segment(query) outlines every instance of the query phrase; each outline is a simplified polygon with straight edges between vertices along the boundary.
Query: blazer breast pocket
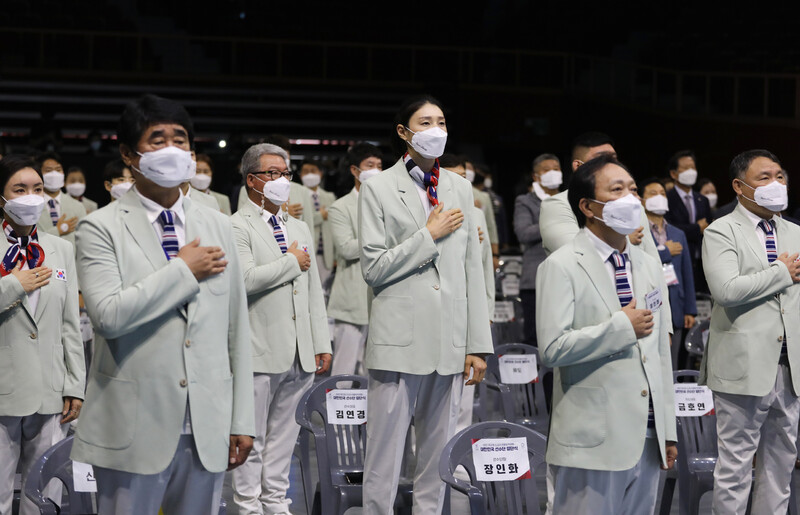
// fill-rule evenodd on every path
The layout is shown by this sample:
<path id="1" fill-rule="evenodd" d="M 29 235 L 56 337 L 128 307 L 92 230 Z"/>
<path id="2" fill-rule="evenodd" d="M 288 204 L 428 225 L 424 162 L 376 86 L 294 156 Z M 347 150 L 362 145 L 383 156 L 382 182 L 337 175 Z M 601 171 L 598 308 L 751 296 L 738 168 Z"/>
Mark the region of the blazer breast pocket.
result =
<path id="1" fill-rule="evenodd" d="M 229 273 L 227 270 L 221 273 L 203 280 L 201 284 L 205 284 L 210 292 L 215 295 L 224 295 L 230 291 Z"/>

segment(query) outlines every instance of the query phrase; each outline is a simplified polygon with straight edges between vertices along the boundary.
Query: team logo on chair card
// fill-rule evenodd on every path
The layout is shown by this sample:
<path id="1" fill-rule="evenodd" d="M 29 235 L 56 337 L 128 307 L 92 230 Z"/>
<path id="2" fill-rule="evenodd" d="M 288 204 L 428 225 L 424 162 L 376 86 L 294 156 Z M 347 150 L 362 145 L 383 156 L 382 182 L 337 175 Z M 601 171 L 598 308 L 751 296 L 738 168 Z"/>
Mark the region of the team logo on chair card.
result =
<path id="1" fill-rule="evenodd" d="M 538 382 L 538 373 L 536 355 L 532 354 L 506 354 L 498 357 L 499 370 L 501 382 L 505 384 L 525 384 Z"/>
<path id="2" fill-rule="evenodd" d="M 675 395 L 675 408 L 676 416 L 683 417 L 695 417 L 707 415 L 713 415 L 715 412 L 712 392 L 707 386 L 694 383 L 677 383 L 674 385 Z"/>
<path id="3" fill-rule="evenodd" d="M 481 481 L 510 481 L 531 478 L 530 464 L 528 454 L 526 437 L 513 438 L 481 439 L 473 440 L 472 447 L 473 462 L 476 473 L 476 480 Z"/>
<path id="4" fill-rule="evenodd" d="M 334 425 L 359 425 L 367 422 L 367 389 L 331 389 L 326 394 L 327 423 Z"/>
<path id="5" fill-rule="evenodd" d="M 65 269 L 55 269 L 55 271 L 54 275 L 55 279 L 63 281 L 67 281 Z"/>

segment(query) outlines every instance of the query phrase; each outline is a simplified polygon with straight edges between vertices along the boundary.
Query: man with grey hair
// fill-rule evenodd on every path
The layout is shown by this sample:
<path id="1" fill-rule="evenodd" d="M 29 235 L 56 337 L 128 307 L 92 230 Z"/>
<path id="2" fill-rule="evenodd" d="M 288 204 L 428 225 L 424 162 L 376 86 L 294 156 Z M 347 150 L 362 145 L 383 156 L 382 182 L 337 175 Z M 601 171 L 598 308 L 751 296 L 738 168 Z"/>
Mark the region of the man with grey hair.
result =
<path id="1" fill-rule="evenodd" d="M 288 199 L 292 174 L 287 165 L 287 154 L 282 148 L 271 144 L 257 144 L 247 150 L 242 158 L 241 167 L 248 199 L 232 217 L 233 232 L 243 271 L 252 336 L 256 432 L 252 450 L 246 461 L 233 475 L 234 500 L 242 514 L 288 514 L 291 501 L 287 496 L 291 458 L 299 430 L 294 415 L 301 396 L 313 383 L 313 373 L 324 374 L 331 363 L 331 347 L 324 299 L 316 262 L 310 255 L 313 250 L 313 237 L 306 224 L 281 212 L 281 207 Z"/>
<path id="2" fill-rule="evenodd" d="M 544 153 L 534 159 L 532 167 L 532 187 L 531 192 L 516 197 L 513 221 L 515 234 L 523 250 L 523 270 L 520 282 L 520 294 L 523 306 L 524 324 L 524 342 L 535 346 L 536 341 L 535 318 L 535 290 L 536 272 L 539 266 L 547 256 L 542 244 L 542 237 L 539 225 L 539 217 L 542 200 L 558 193 L 558 189 L 562 182 L 562 173 L 559 159 L 554 154 Z"/>

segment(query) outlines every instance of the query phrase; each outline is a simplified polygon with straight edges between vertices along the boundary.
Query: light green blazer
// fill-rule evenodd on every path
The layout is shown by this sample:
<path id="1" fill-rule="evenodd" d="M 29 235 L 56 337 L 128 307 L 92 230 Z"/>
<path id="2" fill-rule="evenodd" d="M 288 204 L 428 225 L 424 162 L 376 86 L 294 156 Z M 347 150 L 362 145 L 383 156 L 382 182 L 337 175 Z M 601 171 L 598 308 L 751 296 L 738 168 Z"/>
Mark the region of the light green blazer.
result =
<path id="1" fill-rule="evenodd" d="M 282 254 L 271 228 L 263 219 L 254 205 L 248 202 L 231 217 L 236 244 L 242 265 L 251 329 L 251 350 L 254 373 L 283 373 L 290 369 L 297 354 L 304 372 L 316 371 L 315 354 L 331 353 L 331 341 L 324 301 L 316 260 L 311 255 L 311 266 L 307 271 L 301 272 L 297 259 L 289 253 Z M 307 248 L 311 253 L 312 237 L 305 224 L 287 215 L 286 225 L 287 229 L 286 240 L 288 245 L 297 240 L 299 249 Z"/>
<path id="2" fill-rule="evenodd" d="M 295 182 L 291 182 L 290 189 L 290 195 L 288 203 L 292 204 L 299 203 L 303 205 L 303 212 L 299 219 L 307 224 L 312 235 L 314 228 L 314 216 L 315 212 L 313 206 L 313 201 L 307 188 Z M 242 208 L 248 201 L 248 197 L 246 187 L 242 186 L 239 197 L 237 210 Z M 316 251 L 316 242 L 314 242 L 314 248 Z"/>
<path id="3" fill-rule="evenodd" d="M 474 203 L 471 185 L 460 176 L 443 169 L 439 177 L 438 197 L 445 209 L 460 208 L 465 215 L 463 226 L 435 243 L 426 227 L 427 218 L 417 188 L 401 159 L 395 165 L 361 185 L 359 197 L 359 235 L 363 277 L 372 290 L 368 338 L 365 355 L 366 368 L 417 374 L 454 374 L 463 372 L 466 354 L 493 353 L 478 234 L 471 212 Z"/>
<path id="4" fill-rule="evenodd" d="M 229 434 L 255 435 L 250 337 L 245 290 L 230 219 L 221 213 L 199 206 L 184 196 L 186 242 L 199 238 L 202 246 L 221 246 L 229 265 L 223 273 L 198 282 L 184 261 L 178 257 L 168 262 L 158 237 L 135 190 L 131 190 L 118 200 L 82 219 L 77 231 L 79 280 L 87 310 L 95 330 L 95 353 L 92 360 L 85 404 L 72 452 L 73 459 L 98 466 L 139 474 L 153 474 L 163 471 L 171 461 L 182 431 L 188 395 L 193 437 L 202 464 L 209 472 L 222 472 L 228 467 Z"/>
<path id="5" fill-rule="evenodd" d="M 82 338 L 80 333 L 77 280 L 73 246 L 62 239 L 46 233 L 39 233 L 39 242 L 45 254 L 44 266 L 51 268 L 53 273 L 48 284 L 41 288 L 35 314 L 29 305 L 28 297 L 19 281 L 11 274 L 0 279 L 0 363 L 0 416 L 28 416 L 35 413 L 44 414 L 60 413 L 63 408 L 63 396 L 84 399 L 85 367 Z M 5 254 L 10 246 L 4 236 L 0 241 L 0 256 Z"/>
<path id="6" fill-rule="evenodd" d="M 219 206 L 220 211 L 224 214 L 231 216 L 232 212 L 231 209 L 230 200 L 228 196 L 221 193 L 215 191 L 209 190 L 208 194 L 212 196 L 215 200 L 216 199 Z"/>
<path id="7" fill-rule="evenodd" d="M 490 320 L 492 320 L 494 315 L 495 299 L 495 281 L 494 264 L 491 245 L 486 228 L 487 224 L 483 211 L 473 205 L 472 213 L 475 218 L 475 225 L 483 230 L 484 234 L 483 240 L 480 244 L 481 248 L 481 258 L 484 276 L 484 280 L 488 309 Z"/>
<path id="8" fill-rule="evenodd" d="M 611 276 L 589 237 L 581 231 L 573 240 L 549 256 L 539 267 L 536 283 L 537 334 L 542 364 L 555 368 L 551 425 L 546 459 L 549 464 L 597 470 L 623 470 L 631 468 L 639 461 L 644 444 L 648 412 L 648 387 L 653 402 L 658 443 L 664 465 L 665 440 L 676 441 L 676 429 L 672 370 L 668 327 L 672 325 L 669 311 L 662 307 L 655 315 L 653 332 L 647 337 L 637 340 L 629 319 L 622 311 Z M 639 308 L 645 306 L 645 295 L 660 287 L 663 300 L 668 294 L 660 262 L 629 244 L 634 295 Z"/>
<path id="9" fill-rule="evenodd" d="M 59 231 L 53 222 L 50 213 L 47 203 L 51 198 L 45 194 L 45 205 L 37 225 L 40 231 L 58 236 L 70 242 L 76 248 L 75 231 L 63 236 L 59 236 Z M 62 192 L 60 196 L 61 210 L 61 216 L 66 215 L 67 220 L 73 217 L 80 219 L 86 216 L 87 212 L 82 203 L 76 200 L 66 193 Z"/>
<path id="10" fill-rule="evenodd" d="M 194 200 L 192 201 L 195 203 L 221 212 L 220 206 L 215 197 L 209 194 L 205 193 L 190 186 L 189 190 L 190 194 L 190 198 Z"/>
<path id="11" fill-rule="evenodd" d="M 335 252 L 333 246 L 331 227 L 329 219 L 324 221 L 321 212 L 314 210 L 314 233 L 315 243 L 318 244 L 320 240 L 320 235 L 322 236 L 323 252 L 323 257 L 325 265 L 329 270 L 332 269 L 335 259 Z M 333 193 L 323 190 L 321 187 L 317 189 L 320 205 L 327 209 L 336 201 L 336 197 Z M 313 192 L 308 190 L 311 197 L 313 207 Z"/>
<path id="12" fill-rule="evenodd" d="M 331 290 L 327 308 L 329 316 L 337 320 L 359 325 L 366 325 L 368 321 L 368 288 L 362 274 L 360 262 L 360 247 L 358 239 L 358 192 L 354 189 L 350 193 L 335 201 L 329 209 L 328 220 L 337 262 L 336 272 Z"/>
<path id="13" fill-rule="evenodd" d="M 793 386 L 796 393 L 800 388 L 800 287 L 794 284 L 786 266 L 780 260 L 768 263 L 764 244 L 759 239 L 752 222 L 745 212 L 745 207 L 739 204 L 732 213 L 714 221 L 704 232 L 702 252 L 705 275 L 714 301 L 707 345 L 701 366 L 700 381 L 715 391 L 742 395 L 765 396 L 774 385 L 784 333 L 786 337 Z M 778 256 L 785 251 L 790 254 L 800 251 L 800 227 L 775 216 L 777 247 Z"/>
<path id="14" fill-rule="evenodd" d="M 491 196 L 486 192 L 473 187 L 473 197 L 481 203 L 481 209 L 486 219 L 486 232 L 490 242 L 490 246 L 499 243 L 499 237 Z"/>
<path id="15" fill-rule="evenodd" d="M 83 205 L 85 209 L 87 214 L 92 212 L 98 209 L 98 204 L 94 201 L 84 196 L 80 201 L 82 205 Z"/>

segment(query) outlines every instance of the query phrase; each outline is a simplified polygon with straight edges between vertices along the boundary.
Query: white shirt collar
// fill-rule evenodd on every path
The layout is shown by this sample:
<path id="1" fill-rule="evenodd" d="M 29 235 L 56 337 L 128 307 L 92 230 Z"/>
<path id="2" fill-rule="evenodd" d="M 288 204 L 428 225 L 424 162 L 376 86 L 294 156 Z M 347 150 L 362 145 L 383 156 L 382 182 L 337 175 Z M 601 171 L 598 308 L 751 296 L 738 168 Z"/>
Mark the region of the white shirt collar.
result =
<path id="1" fill-rule="evenodd" d="M 588 227 L 584 227 L 583 231 L 587 235 L 597 251 L 602 261 L 605 263 L 616 250 L 607 243 L 595 235 Z M 626 256 L 626 259 L 629 259 L 628 248 L 626 239 L 626 246 L 621 253 Z"/>
<path id="2" fill-rule="evenodd" d="M 533 189 L 534 194 L 541 200 L 543 200 L 551 196 L 545 192 L 543 188 L 538 182 L 534 182 L 532 187 Z"/>
<path id="3" fill-rule="evenodd" d="M 360 196 L 359 195 L 359 190 L 354 187 L 352 191 L 353 191 L 356 197 Z"/>
<path id="4" fill-rule="evenodd" d="M 135 186 L 132 187 L 138 196 L 142 204 L 145 209 L 148 220 L 151 224 L 155 222 L 161 213 L 165 208 L 156 202 L 142 195 Z M 179 197 L 175 203 L 169 208 L 177 217 L 181 224 L 185 224 L 185 215 L 183 207 L 183 202 L 184 196 L 179 187 Z"/>
<path id="5" fill-rule="evenodd" d="M 677 192 L 682 200 L 686 201 L 685 200 L 686 197 L 693 199 L 692 192 L 691 188 L 688 192 L 684 192 L 680 187 L 676 185 L 674 188 Z"/>
<path id="6" fill-rule="evenodd" d="M 763 219 L 754 213 L 749 210 L 744 206 L 741 207 L 753 225 L 753 229 L 758 229 L 758 225 Z M 774 215 L 768 220 L 776 220 L 776 215 Z"/>
<path id="7" fill-rule="evenodd" d="M 51 195 L 47 195 L 47 199 L 48 201 L 51 200 L 55 201 L 56 203 L 60 205 L 62 193 L 59 191 L 57 195 L 54 197 L 49 196 Z"/>

